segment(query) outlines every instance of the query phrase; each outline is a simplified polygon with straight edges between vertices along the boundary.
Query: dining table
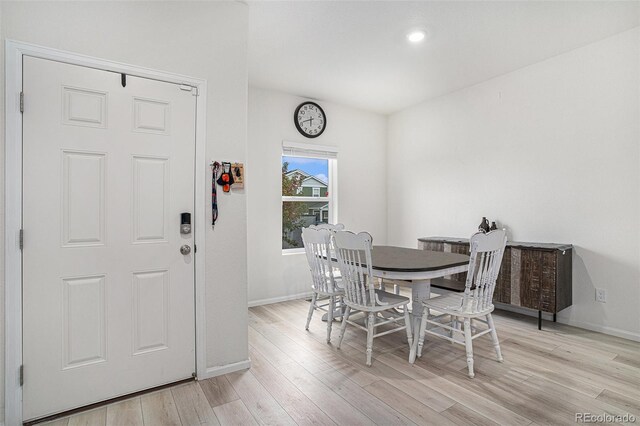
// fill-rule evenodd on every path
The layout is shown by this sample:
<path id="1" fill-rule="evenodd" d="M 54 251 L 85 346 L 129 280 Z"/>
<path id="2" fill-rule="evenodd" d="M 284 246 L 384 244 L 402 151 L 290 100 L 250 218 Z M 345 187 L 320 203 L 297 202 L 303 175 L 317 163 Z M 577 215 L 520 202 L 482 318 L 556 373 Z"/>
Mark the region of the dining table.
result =
<path id="1" fill-rule="evenodd" d="M 422 303 L 431 297 L 431 280 L 468 271 L 469 256 L 462 254 L 432 251 L 401 247 L 381 245 L 375 245 L 372 249 L 371 257 L 373 277 L 385 280 L 403 281 L 412 290 L 412 308 L 411 312 L 412 324 L 413 344 L 410 349 L 412 360 L 417 350 L 419 329 L 424 308 Z M 338 267 L 337 259 L 332 258 L 332 266 Z M 341 316 L 338 312 L 337 317 Z"/>

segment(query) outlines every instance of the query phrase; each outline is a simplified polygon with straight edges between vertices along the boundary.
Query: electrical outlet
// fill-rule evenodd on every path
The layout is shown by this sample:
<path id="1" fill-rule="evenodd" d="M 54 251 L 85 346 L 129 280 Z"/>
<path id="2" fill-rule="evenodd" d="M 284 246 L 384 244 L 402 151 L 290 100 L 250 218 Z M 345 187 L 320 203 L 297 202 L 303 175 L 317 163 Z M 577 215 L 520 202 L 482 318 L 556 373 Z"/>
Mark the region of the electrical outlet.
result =
<path id="1" fill-rule="evenodd" d="M 606 290 L 604 289 L 599 288 L 597 289 L 596 290 L 595 299 L 597 302 L 606 303 Z"/>

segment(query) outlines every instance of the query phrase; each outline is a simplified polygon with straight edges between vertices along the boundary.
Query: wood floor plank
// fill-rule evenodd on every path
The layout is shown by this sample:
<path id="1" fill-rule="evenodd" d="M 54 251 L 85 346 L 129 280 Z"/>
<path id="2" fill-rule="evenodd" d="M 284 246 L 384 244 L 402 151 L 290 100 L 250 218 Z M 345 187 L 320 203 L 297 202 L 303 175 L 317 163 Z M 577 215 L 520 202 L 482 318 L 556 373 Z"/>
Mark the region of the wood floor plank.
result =
<path id="1" fill-rule="evenodd" d="M 464 404 L 457 403 L 440 413 L 442 415 L 460 426 L 472 425 L 477 426 L 499 426 L 499 424 L 492 420 L 468 408 Z"/>
<path id="2" fill-rule="evenodd" d="M 250 346 L 250 355 L 252 362 L 251 372 L 285 410 L 297 424 L 301 426 L 312 425 L 334 425 L 335 423 L 319 408 L 308 398 L 275 367 L 271 364 L 259 353 Z"/>
<path id="3" fill-rule="evenodd" d="M 330 365 L 326 364 L 323 358 L 303 345 L 298 344 L 295 340 L 292 339 L 272 325 L 265 323 L 252 327 L 282 351 L 292 358 L 298 363 L 302 365 L 308 370 L 313 373 L 329 369 Z"/>
<path id="4" fill-rule="evenodd" d="M 532 420 L 525 417 L 477 394 L 476 390 L 470 390 L 467 386 L 462 386 L 452 381 L 455 374 L 460 378 L 465 378 L 464 374 L 459 371 L 434 373 L 428 369 L 428 367 L 436 371 L 437 367 L 429 365 L 426 361 L 419 359 L 413 366 L 406 362 L 405 357 L 399 357 L 394 355 L 395 358 L 380 357 L 380 361 L 384 363 L 388 363 L 399 371 L 411 376 L 434 391 L 468 407 L 475 411 L 500 423 L 515 425 L 528 425 Z"/>
<path id="5" fill-rule="evenodd" d="M 616 406 L 627 411 L 635 416 L 640 417 L 640 400 L 606 389 L 597 397 L 598 400 L 606 402 L 611 405 Z"/>
<path id="6" fill-rule="evenodd" d="M 181 423 L 170 388 L 140 396 L 144 424 L 148 426 L 154 425 L 173 426 L 179 426 Z"/>
<path id="7" fill-rule="evenodd" d="M 142 426 L 144 423 L 142 411 L 141 401 L 140 397 L 134 398 L 118 402 L 107 406 L 106 425 L 109 426 Z"/>
<path id="8" fill-rule="evenodd" d="M 220 424 L 214 413 L 212 408 L 201 387 L 197 382 L 190 382 L 170 388 L 182 425 L 187 425 L 194 426 L 201 425 L 214 426 Z"/>
<path id="9" fill-rule="evenodd" d="M 251 371 L 245 370 L 232 373 L 227 375 L 229 381 L 247 408 L 257 420 L 259 424 L 270 425 L 295 425 L 295 422 L 256 378 Z"/>
<path id="10" fill-rule="evenodd" d="M 220 376 L 198 381 L 198 382 L 211 407 L 214 408 L 219 405 L 225 404 L 237 400 L 239 397 L 225 376 Z"/>
<path id="11" fill-rule="evenodd" d="M 622 415 L 627 414 L 628 410 L 610 403 L 604 399 L 591 398 L 558 384 L 553 383 L 549 383 L 537 377 L 532 377 L 523 383 L 531 389 L 539 399 L 547 398 L 553 400 L 559 400 L 566 404 L 570 404 L 580 410 L 585 411 L 590 411 L 605 412 L 616 415 Z M 574 417 L 571 421 L 575 421 Z"/>
<path id="12" fill-rule="evenodd" d="M 42 426 L 68 426 L 69 418 L 70 417 L 66 417 L 58 419 L 47 422 L 41 423 Z"/>
<path id="13" fill-rule="evenodd" d="M 324 362 L 332 368 L 339 371 L 344 374 L 352 380 L 362 386 L 372 383 L 380 379 L 366 369 L 359 366 L 354 366 L 344 360 L 340 355 L 335 346 L 328 344 L 323 340 L 319 341 L 310 334 L 291 327 L 289 323 L 281 323 L 277 325 L 277 330 L 286 335 L 300 345 L 304 346 L 315 353 L 322 356 Z"/>
<path id="14" fill-rule="evenodd" d="M 455 423 L 439 413 L 403 392 L 392 386 L 384 381 L 379 381 L 363 388 L 368 392 L 377 398 L 401 412 L 413 422 L 420 425 L 454 425 Z"/>
<path id="15" fill-rule="evenodd" d="M 617 355 L 614 359 L 614 361 L 622 363 L 635 368 L 640 369 L 640 356 L 635 356 L 621 355 Z"/>
<path id="16" fill-rule="evenodd" d="M 232 426 L 259 425 L 244 404 L 239 398 L 238 400 L 219 405 L 213 408 L 216 416 L 222 426 Z"/>
<path id="17" fill-rule="evenodd" d="M 520 373 L 525 376 L 536 376 L 544 379 L 552 383 L 559 384 L 586 395 L 594 398 L 598 396 L 604 388 L 602 385 L 596 385 L 574 377 L 571 373 L 564 370 L 551 369 L 546 366 L 539 363 L 525 355 L 511 351 L 507 352 L 503 351 L 505 358 L 503 364 L 515 372 Z M 484 359 L 490 359 L 494 354 L 493 349 L 487 350 L 480 348 L 474 348 L 474 353 L 482 354 Z M 480 369 L 482 372 L 482 365 Z"/>
<path id="18" fill-rule="evenodd" d="M 374 423 L 356 407 L 351 405 L 325 385 L 318 379 L 301 366 L 296 364 L 292 364 L 280 367 L 280 370 L 287 379 L 292 382 L 295 386 L 321 409 L 335 422 L 339 424 L 354 425 L 370 425 Z"/>
<path id="19" fill-rule="evenodd" d="M 106 424 L 106 419 L 107 407 L 103 407 L 84 412 L 79 413 L 69 417 L 68 422 L 68 426 L 102 426 Z"/>
<path id="20" fill-rule="evenodd" d="M 294 362 L 295 361 L 265 337 L 257 331 L 249 327 L 249 343 L 275 363 L 279 365 L 282 365 Z"/>
<path id="21" fill-rule="evenodd" d="M 637 386 L 638 380 L 635 376 L 629 377 L 607 364 L 588 363 L 566 359 L 550 353 L 545 353 L 529 349 L 525 349 L 516 342 L 509 342 L 505 342 L 503 351 L 511 351 L 519 354 L 526 358 L 531 362 L 535 362 L 539 365 L 558 371 L 564 371 L 571 374 L 577 379 L 604 388 L 608 388 L 615 391 L 632 395 L 640 399 L 640 387 Z"/>
<path id="22" fill-rule="evenodd" d="M 342 374 L 337 371 L 326 371 L 315 375 L 317 378 L 352 405 L 360 408 L 363 413 L 378 425 L 414 425 L 414 423 L 405 416 L 381 400 L 372 395 Z"/>

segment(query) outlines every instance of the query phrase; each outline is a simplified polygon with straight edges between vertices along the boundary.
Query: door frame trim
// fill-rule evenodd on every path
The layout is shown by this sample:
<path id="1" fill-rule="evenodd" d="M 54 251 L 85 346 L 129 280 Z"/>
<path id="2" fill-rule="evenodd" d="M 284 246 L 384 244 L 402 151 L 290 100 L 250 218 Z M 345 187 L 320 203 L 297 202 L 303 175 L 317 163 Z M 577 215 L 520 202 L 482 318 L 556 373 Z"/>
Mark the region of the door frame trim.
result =
<path id="1" fill-rule="evenodd" d="M 194 245 L 198 247 L 194 254 L 195 272 L 195 364 L 197 377 L 206 377 L 206 360 L 205 269 L 205 236 L 206 222 L 205 189 L 207 172 L 205 155 L 206 135 L 207 80 L 146 68 L 7 39 L 5 43 L 5 117 L 6 121 L 5 134 L 5 236 L 4 241 L 5 259 L 5 384 L 5 425 L 22 425 L 22 388 L 19 382 L 19 374 L 22 358 L 22 255 L 19 245 L 19 231 L 22 227 L 22 115 L 20 111 L 20 93 L 22 89 L 23 56 L 29 56 L 172 83 L 191 86 L 197 90 L 196 104 L 195 161 L 195 179 Z"/>

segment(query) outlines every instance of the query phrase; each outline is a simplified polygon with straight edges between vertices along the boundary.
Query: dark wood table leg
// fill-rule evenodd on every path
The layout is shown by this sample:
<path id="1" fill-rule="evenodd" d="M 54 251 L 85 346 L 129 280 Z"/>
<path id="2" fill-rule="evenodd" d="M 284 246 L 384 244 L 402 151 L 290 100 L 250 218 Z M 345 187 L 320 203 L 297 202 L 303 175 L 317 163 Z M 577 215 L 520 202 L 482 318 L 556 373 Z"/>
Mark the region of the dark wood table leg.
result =
<path id="1" fill-rule="evenodd" d="M 556 313 L 554 313 L 553 316 L 553 322 L 555 323 L 557 318 L 556 317 Z"/>

